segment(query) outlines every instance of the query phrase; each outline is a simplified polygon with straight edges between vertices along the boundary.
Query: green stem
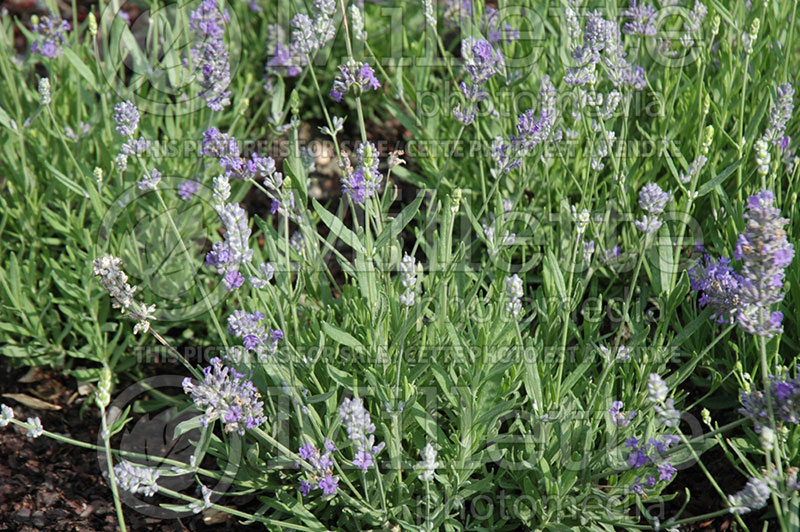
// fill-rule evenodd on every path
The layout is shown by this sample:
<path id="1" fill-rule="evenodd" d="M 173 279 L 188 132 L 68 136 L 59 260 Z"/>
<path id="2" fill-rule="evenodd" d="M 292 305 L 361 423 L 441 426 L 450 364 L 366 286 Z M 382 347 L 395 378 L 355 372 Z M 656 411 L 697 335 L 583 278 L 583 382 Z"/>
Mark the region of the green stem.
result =
<path id="1" fill-rule="evenodd" d="M 108 471 L 108 479 L 114 501 L 115 509 L 120 529 L 121 532 L 127 531 L 116 479 L 113 468 L 113 461 L 110 443 L 110 435 L 106 419 L 105 410 L 105 406 L 100 405 L 101 423 L 101 433 L 104 444 L 104 448 L 106 457 L 106 463 Z"/>

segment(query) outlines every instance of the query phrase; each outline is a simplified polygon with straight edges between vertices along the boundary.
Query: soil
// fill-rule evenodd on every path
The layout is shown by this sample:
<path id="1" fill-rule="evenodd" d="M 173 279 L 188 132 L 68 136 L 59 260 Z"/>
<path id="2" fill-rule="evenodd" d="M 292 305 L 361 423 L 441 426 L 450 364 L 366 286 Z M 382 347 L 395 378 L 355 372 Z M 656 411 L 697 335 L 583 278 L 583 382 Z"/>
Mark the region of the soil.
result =
<path id="1" fill-rule="evenodd" d="M 97 452 L 66 444 L 44 437 L 30 440 L 23 429 L 11 424 L 0 430 L 0 531 L 28 532 L 51 531 L 80 532 L 111 532 L 119 530 L 111 492 L 100 469 Z M 17 382 L 28 372 L 27 368 L 12 369 L 4 357 L 0 357 L 0 394 L 19 393 L 47 402 L 61 410 L 33 409 L 5 396 L 0 401 L 13 407 L 17 419 L 39 416 L 45 429 L 86 442 L 96 443 L 100 411 L 93 405 L 85 404 L 88 397 L 77 394 L 75 381 L 51 370 L 37 370 L 32 383 Z M 216 532 L 247 529 L 258 530 L 258 526 L 244 527 L 224 514 L 208 513 L 181 519 L 160 520 L 148 518 L 125 507 L 126 524 L 131 532 L 140 530 Z M 218 521 L 213 526 L 206 525 L 204 518 Z"/>

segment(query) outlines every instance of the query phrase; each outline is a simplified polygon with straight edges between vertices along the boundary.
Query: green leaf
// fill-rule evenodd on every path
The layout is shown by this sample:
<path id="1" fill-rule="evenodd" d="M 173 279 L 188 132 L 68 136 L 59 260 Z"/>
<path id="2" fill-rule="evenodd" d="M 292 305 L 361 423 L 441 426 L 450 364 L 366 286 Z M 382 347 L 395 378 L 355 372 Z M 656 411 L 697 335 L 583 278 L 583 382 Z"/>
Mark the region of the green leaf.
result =
<path id="1" fill-rule="evenodd" d="M 326 335 L 335 341 L 342 345 L 363 351 L 365 351 L 365 348 L 358 340 L 348 333 L 331 325 L 326 322 L 322 322 L 322 328 Z"/>
<path id="2" fill-rule="evenodd" d="M 327 366 L 327 370 L 329 375 L 336 383 L 342 387 L 347 389 L 351 389 L 355 387 L 356 382 L 354 377 L 348 372 L 343 371 L 335 367 L 332 364 Z"/>
<path id="3" fill-rule="evenodd" d="M 340 219 L 321 205 L 316 199 L 312 199 L 313 208 L 320 217 L 323 222 L 330 230 L 334 234 L 346 244 L 359 253 L 365 253 L 366 249 L 361 243 L 358 237 L 353 231 L 346 227 Z"/>
<path id="4" fill-rule="evenodd" d="M 88 83 L 91 90 L 96 90 L 96 80 L 94 74 L 91 70 L 77 55 L 72 49 L 66 47 L 63 49 L 64 55 L 75 69 Z"/>
<path id="5" fill-rule="evenodd" d="M 4 126 L 9 129 L 12 129 L 11 125 L 11 121 L 10 117 L 4 109 L 0 105 L 0 123 Z"/>
<path id="6" fill-rule="evenodd" d="M 420 205 L 425 195 L 425 191 L 421 190 L 418 194 L 415 200 L 404 208 L 398 216 L 392 220 L 391 224 L 386 226 L 376 240 L 375 245 L 376 249 L 380 249 L 390 241 L 399 235 L 402 231 L 415 216 L 419 210 Z"/>
<path id="7" fill-rule="evenodd" d="M 717 186 L 719 185 L 726 179 L 742 164 L 742 160 L 738 160 L 712 179 L 702 184 L 697 191 L 698 198 L 704 196 L 713 190 Z"/>

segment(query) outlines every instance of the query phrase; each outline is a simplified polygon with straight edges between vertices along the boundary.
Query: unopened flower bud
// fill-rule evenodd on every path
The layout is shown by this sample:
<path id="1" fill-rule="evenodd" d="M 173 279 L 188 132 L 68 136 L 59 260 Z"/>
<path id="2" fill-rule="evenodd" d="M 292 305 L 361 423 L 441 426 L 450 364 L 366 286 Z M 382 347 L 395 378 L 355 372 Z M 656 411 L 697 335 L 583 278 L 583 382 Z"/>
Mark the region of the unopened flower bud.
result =
<path id="1" fill-rule="evenodd" d="M 96 18 L 93 12 L 90 12 L 88 16 L 88 26 L 90 34 L 93 37 L 97 35 L 98 31 L 98 26 Z"/>
<path id="2" fill-rule="evenodd" d="M 110 369 L 106 366 L 104 366 L 101 372 L 96 399 L 98 406 L 103 410 L 110 402 L 110 397 L 112 382 L 112 377 Z"/>
<path id="3" fill-rule="evenodd" d="M 38 89 L 39 96 L 41 105 L 49 105 L 51 102 L 51 98 L 50 85 L 49 78 L 45 77 L 39 79 Z"/>
<path id="4" fill-rule="evenodd" d="M 707 408 L 703 408 L 701 412 L 701 416 L 702 420 L 707 426 L 711 427 L 711 422 L 712 422 L 710 413 L 708 409 Z"/>

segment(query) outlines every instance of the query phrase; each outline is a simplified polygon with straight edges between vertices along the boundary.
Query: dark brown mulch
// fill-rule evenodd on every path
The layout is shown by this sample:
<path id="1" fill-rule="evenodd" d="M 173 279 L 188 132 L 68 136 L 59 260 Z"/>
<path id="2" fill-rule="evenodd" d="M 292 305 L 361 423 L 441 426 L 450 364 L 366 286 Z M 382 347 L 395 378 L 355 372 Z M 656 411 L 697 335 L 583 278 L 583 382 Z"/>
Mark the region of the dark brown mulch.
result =
<path id="1" fill-rule="evenodd" d="M 96 451 L 60 443 L 45 437 L 32 440 L 26 437 L 25 431 L 13 425 L 0 429 L 0 531 L 29 532 L 42 531 L 89 532 L 110 532 L 119 530 L 111 492 L 102 475 Z M 86 399 L 76 393 L 76 382 L 50 370 L 42 370 L 33 383 L 19 383 L 18 379 L 28 370 L 11 368 L 5 358 L 0 355 L 0 394 L 22 393 L 61 407 L 61 411 L 35 410 L 9 398 L 0 398 L 1 402 L 13 407 L 16 418 L 39 416 L 45 429 L 85 442 L 96 443 L 100 412 L 93 406 L 87 406 L 81 416 L 81 409 Z M 207 527 L 201 514 L 184 519 L 160 520 L 147 518 L 125 507 L 125 518 L 129 530 L 140 530 L 216 532 L 242 529 L 235 519 L 228 519 L 223 514 L 221 522 Z"/>

